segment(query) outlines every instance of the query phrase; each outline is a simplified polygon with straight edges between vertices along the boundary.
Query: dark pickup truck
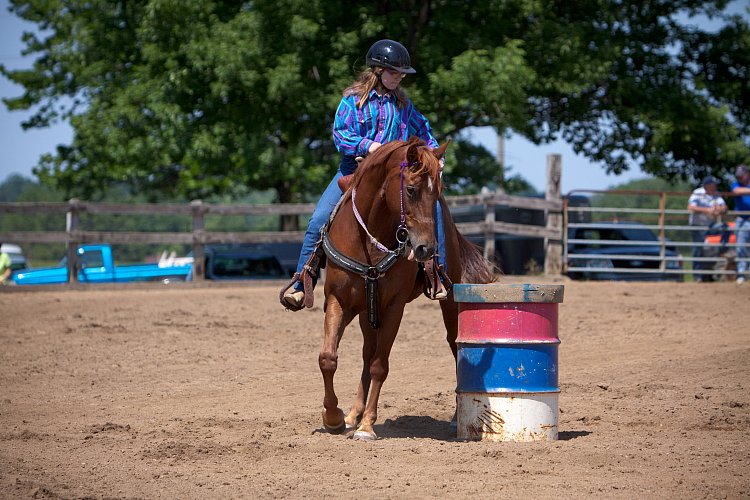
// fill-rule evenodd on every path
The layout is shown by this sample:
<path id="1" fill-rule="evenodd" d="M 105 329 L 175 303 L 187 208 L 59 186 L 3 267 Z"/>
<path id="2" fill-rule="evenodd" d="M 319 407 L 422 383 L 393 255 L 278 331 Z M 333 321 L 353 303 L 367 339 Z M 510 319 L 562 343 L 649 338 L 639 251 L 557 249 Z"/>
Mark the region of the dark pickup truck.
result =
<path id="1" fill-rule="evenodd" d="M 261 249 L 252 246 L 238 245 L 214 245 L 205 247 L 204 251 L 206 256 L 205 275 L 207 279 L 218 281 L 229 280 L 276 279 L 286 278 L 288 275 L 277 256 L 272 254 L 266 249 Z"/>
<path id="2" fill-rule="evenodd" d="M 683 281 L 683 276 L 679 272 L 683 266 L 678 252 L 666 242 L 663 259 L 661 255 L 662 248 L 660 240 L 649 227 L 637 222 L 621 222 L 603 222 L 582 224 L 578 227 L 569 228 L 568 235 L 567 258 L 568 276 L 574 279 L 652 281 Z M 663 270 L 661 266 L 662 259 L 665 264 Z"/>

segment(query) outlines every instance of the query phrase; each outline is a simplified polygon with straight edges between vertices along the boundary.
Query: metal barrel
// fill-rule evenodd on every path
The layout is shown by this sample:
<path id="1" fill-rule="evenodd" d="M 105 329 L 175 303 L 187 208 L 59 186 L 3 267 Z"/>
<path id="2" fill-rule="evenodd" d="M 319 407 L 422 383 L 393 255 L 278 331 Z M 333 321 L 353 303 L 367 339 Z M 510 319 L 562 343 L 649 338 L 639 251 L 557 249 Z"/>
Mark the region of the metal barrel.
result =
<path id="1" fill-rule="evenodd" d="M 459 439 L 499 441 L 545 441 L 556 440 L 558 435 L 559 390 L 558 379 L 558 304 L 563 302 L 564 287 L 560 285 L 506 284 L 456 284 L 453 288 L 454 298 L 459 307 L 457 348 L 457 430 Z"/>

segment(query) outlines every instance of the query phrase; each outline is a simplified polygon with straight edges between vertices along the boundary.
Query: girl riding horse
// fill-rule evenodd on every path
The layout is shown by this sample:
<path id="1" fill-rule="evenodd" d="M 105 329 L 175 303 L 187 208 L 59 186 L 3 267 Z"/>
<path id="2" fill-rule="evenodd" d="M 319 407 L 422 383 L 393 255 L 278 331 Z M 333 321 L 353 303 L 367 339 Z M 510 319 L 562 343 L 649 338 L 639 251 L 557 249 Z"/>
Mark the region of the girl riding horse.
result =
<path id="1" fill-rule="evenodd" d="M 354 173 L 358 165 L 358 160 L 378 150 L 382 145 L 395 140 L 405 141 L 414 135 L 425 141 L 428 147 L 436 148 L 438 144 L 431 131 L 429 122 L 414 106 L 399 85 L 406 74 L 417 73 L 411 66 L 410 56 L 404 45 L 392 40 L 384 39 L 374 43 L 367 52 L 366 61 L 369 68 L 351 85 L 345 89 L 336 113 L 333 130 L 333 140 L 337 149 L 342 155 L 337 172 L 322 195 L 308 223 L 296 271 L 291 285 L 283 291 L 281 303 L 288 309 L 297 311 L 305 306 L 305 289 L 302 277 L 320 238 L 320 231 L 329 219 L 343 192 L 338 179 Z M 442 209 L 438 202 L 435 213 L 438 242 L 437 259 L 442 268 L 446 267 Z M 434 279 L 431 298 L 442 300 L 448 296 L 439 279 Z M 317 269 L 308 269 L 312 279 L 308 279 L 309 288 L 314 287 L 317 279 Z"/>

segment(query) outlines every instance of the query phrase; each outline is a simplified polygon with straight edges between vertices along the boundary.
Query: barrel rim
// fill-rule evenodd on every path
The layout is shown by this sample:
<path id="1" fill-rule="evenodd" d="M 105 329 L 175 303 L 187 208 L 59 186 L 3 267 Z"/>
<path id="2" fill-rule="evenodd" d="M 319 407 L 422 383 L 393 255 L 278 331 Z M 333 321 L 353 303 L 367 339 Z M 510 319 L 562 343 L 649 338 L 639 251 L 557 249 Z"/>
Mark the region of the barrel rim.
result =
<path id="1" fill-rule="evenodd" d="M 559 388 L 546 390 L 537 390 L 521 391 L 517 388 L 509 389 L 495 388 L 482 391 L 462 390 L 457 387 L 454 393 L 464 395 L 474 394 L 482 396 L 491 395 L 499 395 L 511 397 L 515 394 L 523 395 L 521 397 L 537 394 L 543 395 L 558 394 L 562 391 Z"/>
<path id="2" fill-rule="evenodd" d="M 463 284 L 454 284 L 453 291 L 455 302 L 480 303 L 504 303 L 508 302 L 525 303 L 563 303 L 564 285 L 534 284 L 502 284 L 498 283 L 482 284 Z"/>
<path id="3" fill-rule="evenodd" d="M 489 347 L 496 347 L 499 345 L 511 345 L 515 346 L 520 345 L 547 344 L 561 344 L 561 340 L 559 338 L 539 339 L 525 339 L 503 338 L 491 339 L 468 338 L 464 339 L 457 339 L 456 343 L 459 347 L 463 344 L 471 344 L 472 348 L 478 345 L 486 345 Z"/>

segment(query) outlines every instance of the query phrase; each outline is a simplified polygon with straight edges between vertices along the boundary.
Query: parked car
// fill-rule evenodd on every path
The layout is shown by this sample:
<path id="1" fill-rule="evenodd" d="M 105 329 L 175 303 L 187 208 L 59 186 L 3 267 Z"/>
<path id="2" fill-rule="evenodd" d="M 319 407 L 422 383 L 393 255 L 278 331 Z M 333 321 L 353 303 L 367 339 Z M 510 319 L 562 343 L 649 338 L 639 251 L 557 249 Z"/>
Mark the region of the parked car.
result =
<path id="1" fill-rule="evenodd" d="M 276 242 L 274 243 L 251 243 L 239 245 L 245 251 L 271 255 L 275 257 L 279 262 L 284 271 L 285 277 L 290 277 L 295 273 L 298 260 L 301 252 L 302 242 Z"/>
<path id="2" fill-rule="evenodd" d="M 258 250 L 255 246 L 237 245 L 209 245 L 204 248 L 206 258 L 205 271 L 205 278 L 213 280 L 236 280 L 259 279 L 280 279 L 288 276 L 278 258 L 265 250 Z"/>
<path id="3" fill-rule="evenodd" d="M 15 244 L 7 243 L 3 243 L 0 248 L 0 252 L 8 254 L 11 262 L 11 270 L 16 271 L 27 267 L 27 260 L 20 246 Z"/>
<path id="4" fill-rule="evenodd" d="M 661 246 L 658 238 L 651 229 L 638 222 L 623 221 L 586 224 L 585 226 L 569 228 L 567 255 L 568 276 L 574 279 L 653 281 L 683 281 L 683 275 L 678 273 L 659 272 Z M 681 257 L 674 247 L 667 246 L 665 250 L 666 270 L 679 271 L 682 267 Z"/>

